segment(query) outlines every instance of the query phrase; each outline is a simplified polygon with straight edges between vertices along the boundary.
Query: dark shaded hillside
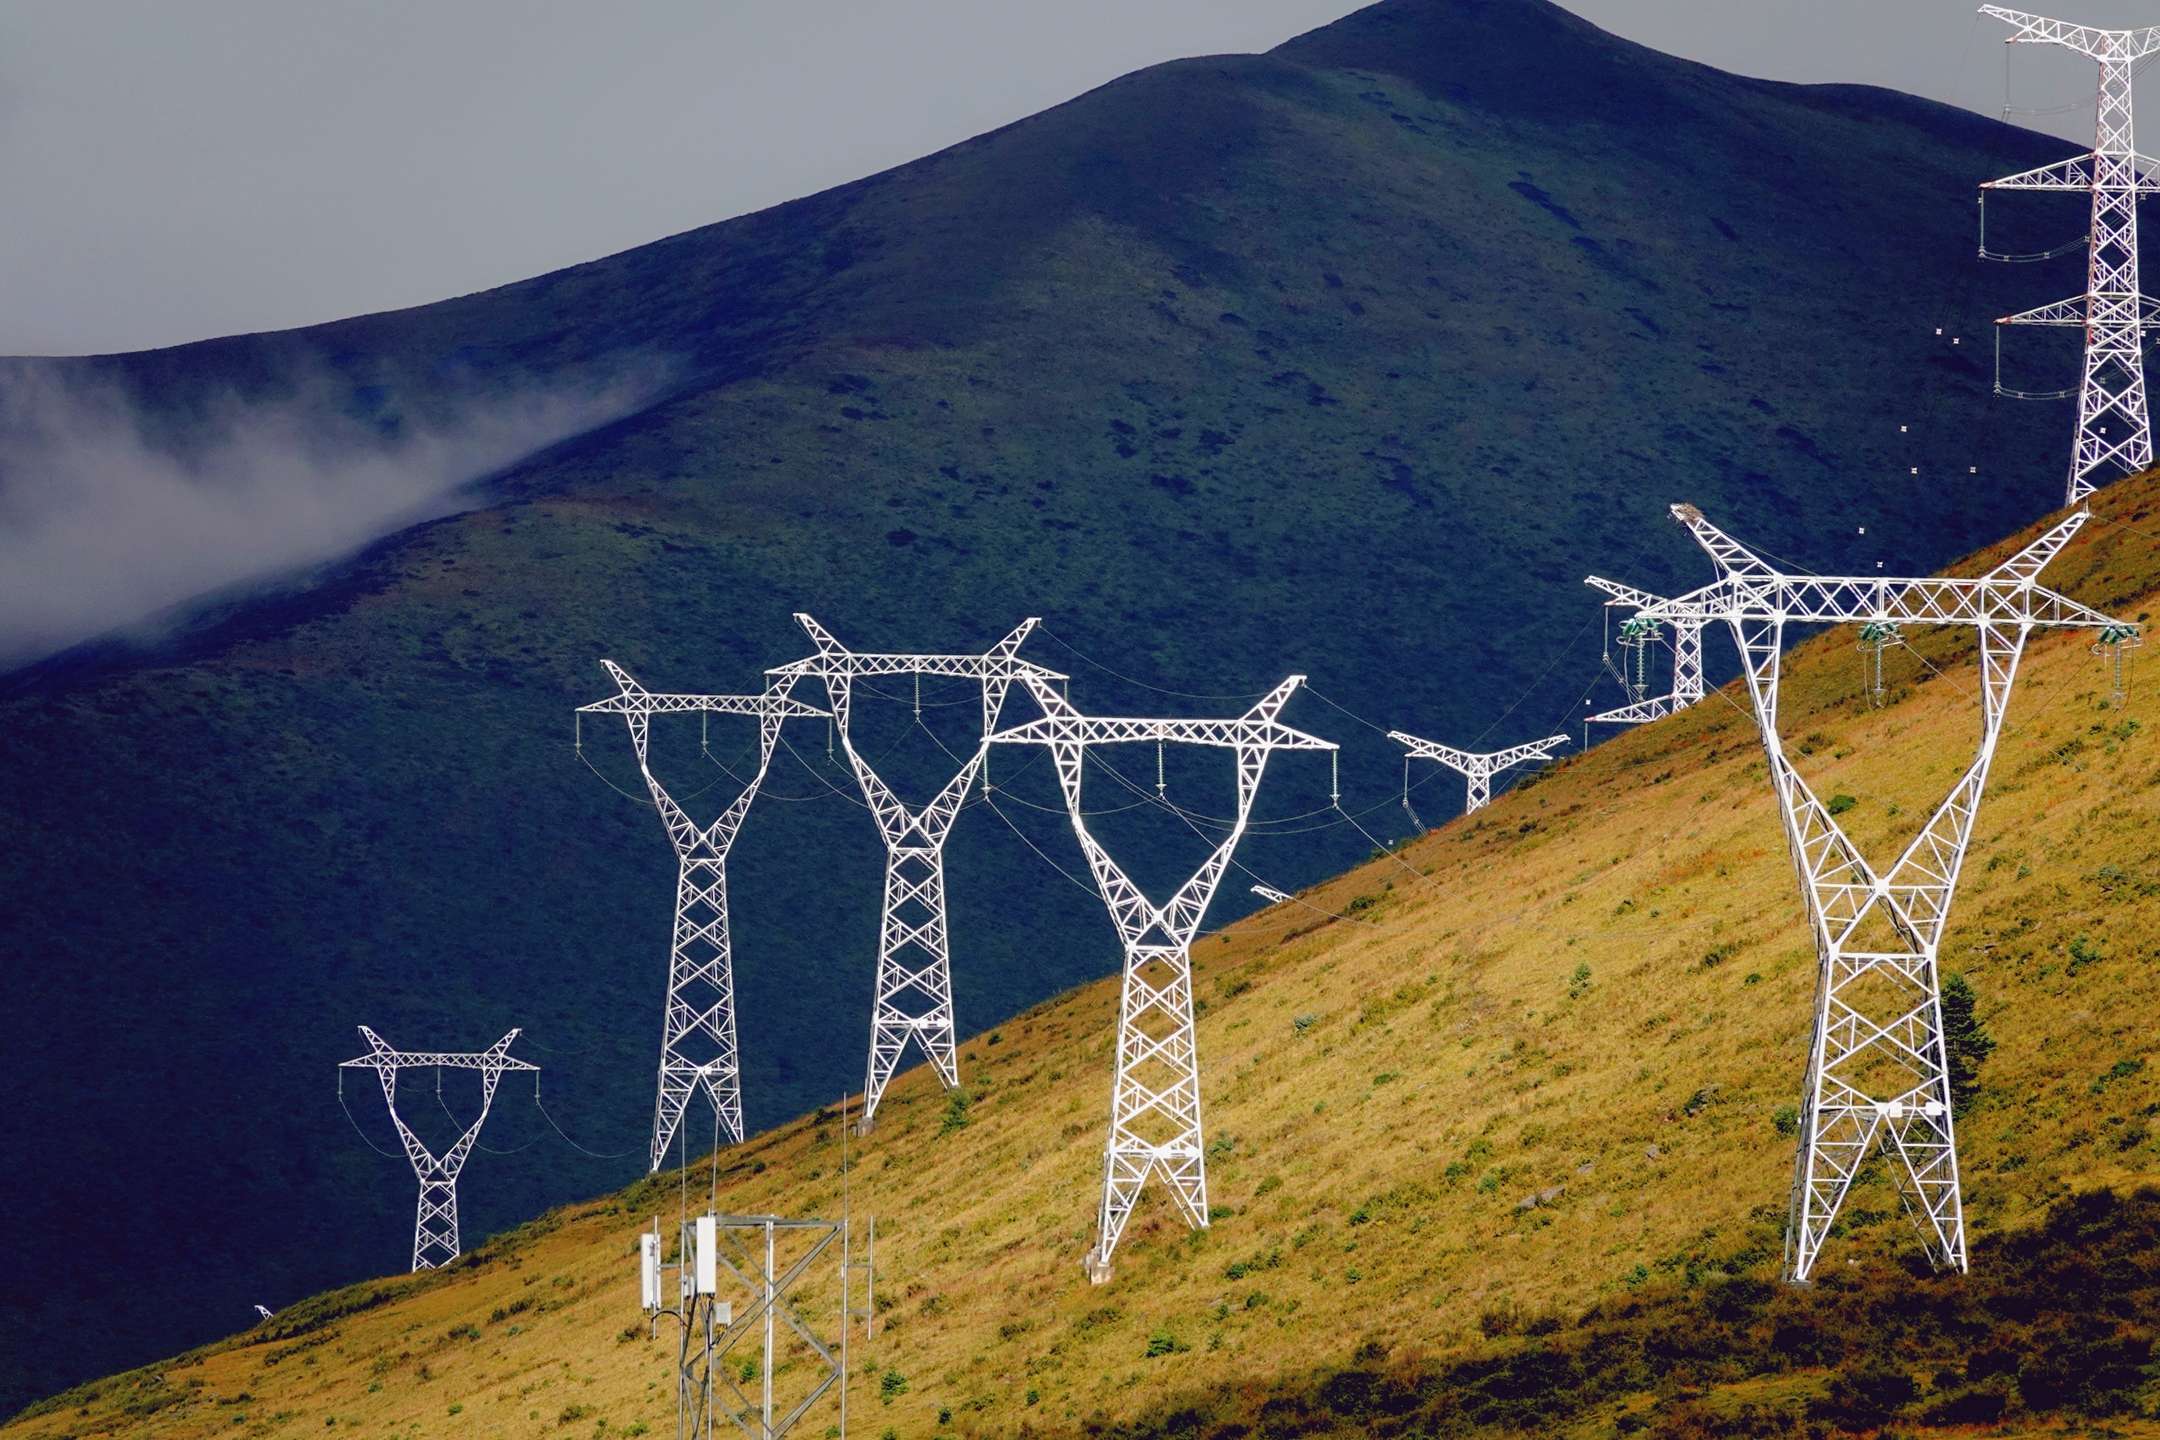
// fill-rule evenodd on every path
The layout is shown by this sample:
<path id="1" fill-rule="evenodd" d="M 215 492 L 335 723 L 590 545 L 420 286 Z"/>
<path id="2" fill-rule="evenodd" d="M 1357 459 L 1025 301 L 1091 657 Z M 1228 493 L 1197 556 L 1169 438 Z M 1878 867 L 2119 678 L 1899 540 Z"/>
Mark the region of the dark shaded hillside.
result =
<path id="1" fill-rule="evenodd" d="M 788 612 L 805 607 L 860 646 L 975 648 L 1038 612 L 1052 634 L 1030 648 L 1096 706 L 1236 706 L 1148 694 L 1091 667 L 1059 642 L 1151 682 L 1197 692 L 1257 692 L 1291 669 L 1361 715 L 1450 738 L 1539 735 L 1571 721 L 1598 659 L 1586 569 L 1652 581 L 1694 573 L 1661 508 L 1682 493 L 1770 549 L 1824 555 L 1824 536 L 1854 536 L 1852 564 L 1927 568 L 2039 514 L 2058 493 L 2063 416 L 1984 404 L 1983 321 L 2033 297 L 2029 270 L 1995 293 L 1970 260 L 1973 181 L 2058 154 L 2059 144 L 1896 95 L 1747 82 L 1620 43 L 1535 0 L 1387 4 L 1264 55 L 1189 60 L 1132 75 L 1045 114 L 855 185 L 557 274 L 413 311 L 98 362 L 183 446 L 223 397 L 281 398 L 296 374 L 331 375 L 385 425 L 429 415 L 445 382 L 507 388 L 630 352 L 670 357 L 682 379 L 663 402 L 495 479 L 480 509 L 396 535 L 297 592 L 229 607 L 163 652 L 87 651 L 15 678 L 1 714 L 13 764 L 0 768 L 0 943 L 9 951 L 5 1250 L 26 1257 L 0 1317 L 0 1405 L 246 1323 L 248 1308 L 400 1264 L 410 1180 L 346 1130 L 330 1076 L 364 1020 L 399 1044 L 462 1047 L 526 1025 L 554 1115 L 594 1150 L 641 1152 L 672 869 L 656 824 L 577 765 L 566 711 L 599 694 L 602 653 L 665 687 L 738 689 L 803 647 Z M 762 1125 L 859 1083 L 880 868 L 868 820 L 826 789 L 820 736 L 803 732 L 750 823 L 733 873 L 749 1116 Z M 951 863 L 961 1021 L 979 1029 L 1112 963 L 1100 910 L 984 812 L 963 820 Z M 634 1174 L 638 1160 L 593 1161 L 553 1143 L 475 1158 L 464 1193 L 471 1236 Z M 1394 757 L 1375 734 L 1309 700 L 1299 722 L 1345 740 L 1346 802 L 1376 834 L 1402 833 Z M 1242 858 L 1285 887 L 1364 854 L 1369 842 L 1343 825 L 1255 839 Z M 54 1236 L 174 1236 L 168 1255 L 112 1306 L 109 1272 Z M 1325 776 L 1286 762 L 1262 806 L 1279 817 L 1326 804 Z M 487 1143 L 506 1151 L 547 1133 L 530 1103 L 504 1101 Z M 1076 867 L 1060 818 L 1013 810 L 1051 859 Z M 588 752 L 627 784 L 620 734 L 587 730 Z M 1421 791 L 1425 820 L 1449 812 L 1451 789 Z"/>

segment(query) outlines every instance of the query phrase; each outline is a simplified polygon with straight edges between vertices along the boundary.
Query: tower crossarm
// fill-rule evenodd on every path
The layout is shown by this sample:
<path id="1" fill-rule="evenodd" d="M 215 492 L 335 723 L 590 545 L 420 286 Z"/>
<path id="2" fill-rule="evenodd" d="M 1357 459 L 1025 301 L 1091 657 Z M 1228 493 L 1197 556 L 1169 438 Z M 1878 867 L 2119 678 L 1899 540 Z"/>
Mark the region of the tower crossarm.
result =
<path id="1" fill-rule="evenodd" d="M 2097 297 L 2078 295 L 1999 318 L 1994 323 L 2003 326 L 2017 325 L 2085 328 L 2096 315 L 2124 325 L 2152 328 L 2160 324 L 2160 300 L 2146 295 Z"/>
<path id="2" fill-rule="evenodd" d="M 2009 191 L 2052 191 L 2089 192 L 2095 182 L 2097 157 L 2092 151 L 1982 183 L 1979 189 Z"/>
<path id="3" fill-rule="evenodd" d="M 2076 24 L 1995 5 L 1982 5 L 1978 12 L 2011 25 L 2015 32 L 2004 43 L 2035 43 L 2056 44 L 2098 60 L 2133 61 L 2160 51 L 2160 27 L 2148 27 L 2132 30 L 2111 30 Z"/>
<path id="4" fill-rule="evenodd" d="M 1987 575 L 1970 578 L 1788 575 L 1780 573 L 1711 524 L 1691 505 L 1672 509 L 1726 573 L 1722 579 L 1681 596 L 1642 607 L 1637 614 L 1646 619 L 1757 621 L 1812 623 L 1884 623 L 1904 625 L 2020 625 L 2038 628 L 2102 628 L 2122 622 L 2036 583 L 2037 574 L 2090 517 L 2084 510 L 2069 516 Z"/>
<path id="5" fill-rule="evenodd" d="M 1609 597 L 1604 604 L 1614 607 L 1634 607 L 1638 609 L 1660 603 L 1661 596 L 1597 576 L 1585 576 L 1585 584 L 1602 592 Z"/>
<path id="6" fill-rule="evenodd" d="M 538 1071 L 539 1066 L 508 1055 L 507 1050 L 522 1030 L 515 1028 L 484 1052 L 405 1052 L 392 1049 L 369 1027 L 360 1026 L 361 1033 L 371 1046 L 370 1053 L 342 1062 L 340 1068 L 390 1069 L 407 1068 L 455 1068 L 506 1071 Z"/>
<path id="7" fill-rule="evenodd" d="M 1491 773 L 1527 760 L 1548 757 L 1552 750 L 1569 742 L 1567 735 L 1556 735 L 1491 752 L 1472 752 L 1444 745 L 1399 731 L 1390 731 L 1388 737 L 1403 745 L 1411 756 L 1433 760 L 1465 773 L 1480 770 Z"/>
<path id="8" fill-rule="evenodd" d="M 1983 183 L 1980 188 L 1985 191 L 2087 192 L 2118 177 L 2109 173 L 2095 151 L 2082 154 Z M 2125 178 L 2142 194 L 2160 192 L 2160 160 L 2139 152 L 2131 152 L 2122 158 L 2131 172 Z"/>
<path id="9" fill-rule="evenodd" d="M 644 690 L 614 661 L 603 659 L 600 663 L 622 688 L 619 694 L 578 707 L 578 713 L 640 715 L 698 713 L 785 718 L 824 717 L 828 712 L 773 688 L 755 695 L 657 693 Z"/>

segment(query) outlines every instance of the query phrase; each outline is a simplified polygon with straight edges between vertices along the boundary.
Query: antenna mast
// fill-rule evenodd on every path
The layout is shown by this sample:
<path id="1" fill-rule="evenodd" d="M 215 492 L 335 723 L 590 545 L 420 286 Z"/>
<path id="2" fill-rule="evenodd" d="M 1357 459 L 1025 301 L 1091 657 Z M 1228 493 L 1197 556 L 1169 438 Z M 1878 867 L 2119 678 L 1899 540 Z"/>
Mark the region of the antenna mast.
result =
<path id="1" fill-rule="evenodd" d="M 1982 204 L 1987 190 L 2089 192 L 2092 198 L 2087 292 L 1997 320 L 1996 324 L 2084 327 L 2085 347 L 2076 440 L 2069 471 L 2066 503 L 2075 504 L 2096 489 L 2101 469 L 2128 474 L 2151 466 L 2153 452 L 2142 355 L 2142 331 L 2153 322 L 2139 280 L 2137 199 L 2160 187 L 2160 163 L 2137 153 L 2134 143 L 2132 96 L 2135 62 L 2160 51 L 2160 27 L 2105 31 L 1993 5 L 1982 5 L 1979 12 L 2009 23 L 2016 31 L 2004 42 L 2054 44 L 2096 60 L 2099 71 L 2095 148 L 2085 154 L 1983 184 Z"/>
<path id="2" fill-rule="evenodd" d="M 1159 1173 L 1187 1224 L 1197 1229 L 1209 1225 L 1189 947 L 1247 826 L 1268 759 L 1277 749 L 1337 749 L 1334 744 L 1281 724 L 1276 716 L 1305 677 L 1290 676 L 1244 715 L 1230 719 L 1086 718 L 1040 677 L 1028 676 L 1025 682 L 1044 715 L 1041 719 L 989 736 L 989 742 L 1046 744 L 1052 755 L 1071 823 L 1125 951 L 1115 1076 L 1096 1244 L 1084 1261 L 1092 1283 L 1109 1279 L 1112 1255 L 1148 1177 Z M 1236 753 L 1236 820 L 1196 872 L 1161 906 L 1151 902 L 1090 833 L 1081 804 L 1086 746 L 1132 742 L 1179 743 L 1230 748 Z"/>
<path id="3" fill-rule="evenodd" d="M 501 1075 L 507 1071 L 538 1071 L 538 1066 L 508 1056 L 507 1051 L 521 1032 L 514 1028 L 486 1051 L 477 1053 L 403 1052 L 394 1050 L 366 1025 L 357 1028 L 370 1048 L 368 1054 L 341 1063 L 339 1069 L 371 1069 L 377 1073 L 391 1118 L 420 1185 L 411 1265 L 414 1272 L 446 1265 L 460 1254 L 456 1182 L 489 1113 Z M 482 1080 L 481 1114 L 441 1157 L 430 1151 L 400 1117 L 396 1107 L 396 1076 L 399 1069 L 421 1067 L 478 1069 Z"/>
<path id="4" fill-rule="evenodd" d="M 1808 1281 L 1849 1186 L 1879 1139 L 1933 1262 L 1963 1272 L 1967 1257 L 1937 965 L 1938 951 L 2023 650 L 2033 628 L 2105 628 L 2119 622 L 2035 584 L 2038 573 L 2090 517 L 2079 511 L 1981 578 L 1832 577 L 1783 574 L 1714 526 L 1690 505 L 1672 509 L 1716 563 L 1721 576 L 1714 584 L 1643 609 L 1645 619 L 1726 621 L 1737 644 L 1821 960 L 1786 1243 L 1786 1277 Z M 1982 721 L 1976 756 L 1926 823 L 1886 869 L 1873 868 L 1787 757 L 1778 730 L 1780 668 L 1786 623 L 1973 627 L 1979 634 Z"/>

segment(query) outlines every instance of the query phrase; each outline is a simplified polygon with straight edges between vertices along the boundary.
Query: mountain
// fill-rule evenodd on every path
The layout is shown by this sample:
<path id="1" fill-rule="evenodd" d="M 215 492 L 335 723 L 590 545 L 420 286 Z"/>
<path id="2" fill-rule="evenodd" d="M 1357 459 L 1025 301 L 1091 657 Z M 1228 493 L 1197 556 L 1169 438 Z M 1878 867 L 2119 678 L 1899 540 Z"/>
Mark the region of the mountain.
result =
<path id="1" fill-rule="evenodd" d="M 288 1299 L 399 1263 L 410 1218 L 409 1176 L 349 1129 L 333 1080 L 364 1022 L 405 1048 L 480 1046 L 521 1025 L 567 1148 L 525 1102 L 501 1112 L 464 1187 L 469 1237 L 633 1178 L 643 1153 L 673 868 L 618 733 L 586 726 L 582 753 L 629 801 L 578 763 L 568 711 L 603 694 L 602 655 L 658 688 L 740 690 L 807 647 L 789 614 L 806 609 L 858 647 L 977 649 L 1032 613 L 1048 622 L 1027 653 L 1074 675 L 1074 699 L 1102 710 L 1218 711 L 1296 670 L 1314 678 L 1297 722 L 1343 740 L 1344 824 L 1316 764 L 1279 766 L 1244 863 L 1282 889 L 1334 872 L 1410 828 L 1385 727 L 1495 745 L 1572 727 L 1601 664 L 1586 570 L 1667 586 L 1696 571 L 1661 507 L 1684 493 L 1777 553 L 1926 569 L 2022 524 L 2054 501 L 2068 422 L 2057 409 L 1989 404 L 1981 328 L 2041 282 L 1972 262 L 1973 183 L 2057 155 L 2060 144 L 1906 96 L 1744 80 L 1625 44 L 1538 0 L 1393 0 L 1270 52 L 1164 64 L 895 171 L 573 269 L 412 311 L 20 372 L 120 396 L 153 441 L 187 457 L 218 454 L 220 418 L 249 407 L 392 435 L 454 424 L 461 405 L 634 369 L 661 377 L 632 409 L 489 471 L 462 504 L 281 584 L 209 596 L 156 639 L 113 637 L 25 668 L 5 681 L 0 853 L 8 1047 L 0 1137 L 12 1157 L 0 1246 L 19 1260 L 0 1313 L 0 1404 L 213 1337 Z M 766 1127 L 860 1083 L 881 858 L 870 824 L 802 726 L 749 822 L 732 871 L 748 1117 Z M 977 1033 L 1114 964 L 1116 952 L 1059 817 L 1013 804 L 963 818 L 950 861 L 960 1023 Z M 918 794 L 943 762 L 897 690 L 864 710 L 870 744 Z M 123 1277 L 57 1236 L 142 1237 L 162 1258 Z M 671 733 L 658 758 L 687 790 L 706 783 L 694 739 Z M 925 717 L 963 745 L 967 696 L 933 686 Z M 1131 841 L 1161 877 L 1183 832 L 1170 822 Z M 1414 797 L 1421 819 L 1444 818 L 1452 788 L 1428 781 Z M 351 1122 L 387 1146 L 381 1111 L 358 1096 Z M 748 737 L 718 727 L 713 752 L 732 764 Z M 1218 919 L 1251 904 L 1241 875 Z"/>
<path id="2" fill-rule="evenodd" d="M 1101 980 L 1019 1014 L 966 1045 L 967 1103 L 951 1104 L 921 1068 L 899 1081 L 874 1136 L 850 1147 L 834 1110 L 812 1112 L 717 1157 L 520 1226 L 444 1272 L 366 1282 L 295 1304 L 254 1331 L 57 1398 L 6 1429 L 7 1435 L 664 1434 L 672 1422 L 675 1330 L 648 1331 L 637 1310 L 635 1233 L 692 1202 L 739 1214 L 876 1216 L 876 1335 L 851 1339 L 850 1423 L 863 1433 L 917 1436 L 1565 1435 L 1784 1436 L 1865 1433 L 2149 1433 L 2160 1414 L 2156 1069 L 2148 1062 L 2160 940 L 2160 806 L 2145 678 L 2118 702 L 2085 634 L 2046 631 L 2029 646 L 1942 959 L 1973 996 L 1975 1089 L 1958 1127 L 1972 1273 L 1930 1278 L 1885 1170 L 1863 1174 L 1812 1286 L 1776 1282 L 1816 959 L 1740 686 L 1563 764 L 1483 810 L 1207 938 L 1194 952 L 1214 1224 L 1190 1233 L 1150 1189 L 1104 1286 L 1087 1283 L 1115 990 Z M 1808 641 L 1787 659 L 1785 704 L 1795 747 L 1865 849 L 1901 843 L 1971 754 L 1976 656 L 1965 632 L 1914 633 L 1889 655 L 1884 702 L 1872 703 L 1847 632 Z M 2046 584 L 2113 613 L 2150 617 L 2160 598 L 2160 472 L 2102 492 L 2092 524 L 2047 570 Z M 829 1337 L 838 1286 L 824 1261 L 802 1283 L 803 1310 Z M 793 1344 L 772 1378 L 783 1407 L 816 1371 Z M 756 1336 L 729 1373 L 756 1391 Z M 1999 563 L 2005 544 L 1957 571 Z"/>

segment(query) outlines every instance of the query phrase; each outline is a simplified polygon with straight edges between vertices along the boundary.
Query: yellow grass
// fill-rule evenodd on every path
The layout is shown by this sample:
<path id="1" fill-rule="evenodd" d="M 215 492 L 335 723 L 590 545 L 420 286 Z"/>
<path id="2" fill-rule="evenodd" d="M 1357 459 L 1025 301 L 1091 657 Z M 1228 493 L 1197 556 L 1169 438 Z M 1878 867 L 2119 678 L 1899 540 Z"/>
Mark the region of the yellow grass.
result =
<path id="1" fill-rule="evenodd" d="M 1215 1225 L 1190 1235 L 1152 1191 L 1105 1287 L 1086 1283 L 1116 997 L 1107 981 L 1062 996 L 964 1047 L 970 1123 L 940 1134 L 946 1100 L 920 1070 L 895 1085 L 875 1135 L 855 1145 L 853 1208 L 878 1214 L 881 1332 L 853 1343 L 852 1432 L 995 1435 L 1129 1417 L 1208 1382 L 1282 1375 L 1346 1361 L 1363 1341 L 1429 1354 L 1480 1344 L 1479 1316 L 1497 1305 L 1566 1312 L 1695 1259 L 1777 1250 L 1792 1154 L 1774 1119 L 1796 1096 L 1815 967 L 1751 722 L 1729 693 L 1579 757 L 1481 813 L 1202 942 L 1195 954 Z M 2160 981 L 2160 670 L 2135 670 L 2128 706 L 2111 705 L 2089 635 L 2064 633 L 2032 643 L 1943 958 L 1973 981 L 1997 1047 L 1960 1138 L 1975 1238 L 2021 1225 L 2070 1189 L 2153 1179 L 2160 1065 L 2102 1082 L 2114 1063 L 2150 1055 Z M 550 1216 L 446 1274 L 382 1282 L 393 1298 L 300 1332 L 235 1340 L 76 1392 L 7 1435 L 568 1435 L 673 1433 L 672 1345 L 639 1329 L 633 1257 L 636 1229 L 677 1205 L 673 1179 Z M 1876 850 L 1909 832 L 1969 753 L 1971 659 L 1961 636 L 1939 638 L 1890 663 L 1898 692 L 1882 710 L 1863 702 L 1850 632 L 1813 641 L 1791 661 L 1787 736 L 1811 750 L 1823 788 L 1859 797 L 1846 820 Z M 2137 617 L 2160 591 L 2160 483 L 2148 476 L 2102 493 L 2096 523 L 2044 578 L 2077 598 Z M 835 1214 L 842 1140 L 836 1122 L 806 1117 L 723 1155 L 723 1209 Z M 1855 1225 L 1824 1263 L 1886 1265 L 1913 1242 L 1886 1187 L 1854 1193 Z M 1149 1358 L 1156 1334 L 1181 1348 Z"/>

